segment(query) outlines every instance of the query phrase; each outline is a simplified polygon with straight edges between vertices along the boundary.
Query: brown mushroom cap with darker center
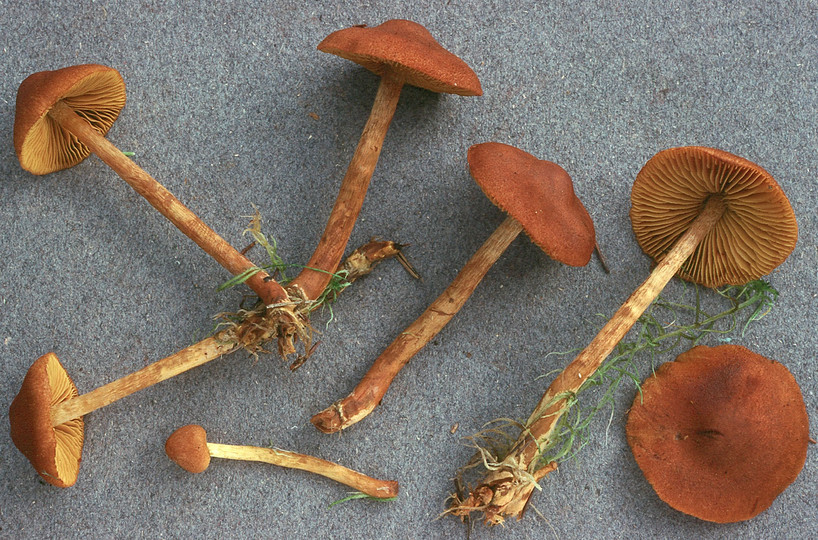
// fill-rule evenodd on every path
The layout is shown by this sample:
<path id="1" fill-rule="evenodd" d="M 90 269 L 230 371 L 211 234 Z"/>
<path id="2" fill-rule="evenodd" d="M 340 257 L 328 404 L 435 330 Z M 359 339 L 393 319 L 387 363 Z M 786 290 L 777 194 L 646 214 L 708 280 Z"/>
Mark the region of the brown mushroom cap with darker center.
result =
<path id="1" fill-rule="evenodd" d="M 337 31 L 326 37 L 317 47 L 321 51 L 336 55 L 359 64 L 380 76 L 388 73 L 407 84 L 441 93 L 449 93 L 467 96 L 482 95 L 481 85 L 476 75 L 468 65 L 455 55 L 444 49 L 422 25 L 409 20 L 391 20 L 374 27 L 352 27 Z"/>
<path id="2" fill-rule="evenodd" d="M 10 405 L 9 414 L 11 438 L 16 447 L 26 456 L 43 479 L 50 484 L 60 487 L 69 487 L 75 483 L 78 475 L 84 439 L 84 423 L 82 417 L 52 427 L 51 406 L 78 396 L 78 390 L 54 353 L 46 353 L 31 366 L 24 379 L 21 389 Z"/>
<path id="3" fill-rule="evenodd" d="M 126 98 L 124 81 L 118 71 L 110 67 L 93 64 L 86 64 L 32 74 L 22 82 L 18 90 L 13 140 L 16 152 L 22 168 L 34 174 L 46 174 L 74 166 L 90 155 L 89 149 L 56 123 L 47 113 L 58 102 L 62 100 L 87 121 L 102 135 L 106 134 L 124 106 Z"/>
<path id="4" fill-rule="evenodd" d="M 555 163 L 539 159 L 513 146 L 495 142 L 489 142 L 472 146 L 467 153 L 471 174 L 486 195 L 495 205 L 518 221 L 533 242 L 555 260 L 571 266 L 584 266 L 589 262 L 595 243 L 595 233 L 593 221 L 582 203 L 575 194 L 571 178 L 565 170 Z"/>
<path id="5" fill-rule="evenodd" d="M 743 284 L 767 274 L 784 261 L 794 248 L 798 232 L 795 216 L 787 197 L 769 173 L 754 163 L 724 151 L 705 147 L 682 147 L 661 151 L 651 158 L 638 174 L 632 189 L 632 206 L 630 214 L 637 241 L 643 250 L 657 261 L 661 260 L 697 216 L 709 197 L 720 197 L 725 206 L 724 214 L 683 265 L 679 273 L 681 277 L 709 287 Z"/>
<path id="6" fill-rule="evenodd" d="M 638 465 L 660 498 L 676 509 L 704 520 L 725 523 L 750 519 L 770 506 L 775 498 L 794 480 L 804 466 L 809 437 L 807 412 L 800 389 L 791 373 L 781 364 L 737 345 L 724 345 L 716 347 L 697 346 L 658 368 L 653 376 L 646 380 L 629 413 L 626 430 L 628 441 Z"/>

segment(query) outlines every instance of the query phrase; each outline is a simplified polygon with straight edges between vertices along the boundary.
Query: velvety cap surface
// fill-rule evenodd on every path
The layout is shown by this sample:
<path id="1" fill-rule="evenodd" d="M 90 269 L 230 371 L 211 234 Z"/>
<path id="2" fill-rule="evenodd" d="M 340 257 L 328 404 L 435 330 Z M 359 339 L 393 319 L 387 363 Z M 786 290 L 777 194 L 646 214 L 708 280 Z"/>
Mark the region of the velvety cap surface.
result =
<path id="1" fill-rule="evenodd" d="M 69 487 L 75 483 L 78 475 L 84 439 L 84 425 L 82 417 L 74 419 L 52 428 L 51 407 L 79 395 L 76 387 L 54 353 L 46 353 L 31 366 L 24 379 L 21 389 L 10 405 L 9 413 L 11 437 L 14 444 L 29 460 L 40 475 L 46 482 L 59 487 Z"/>
<path id="2" fill-rule="evenodd" d="M 682 147 L 665 150 L 652 157 L 638 174 L 632 189 L 630 215 L 634 232 L 641 248 L 659 262 L 694 220 L 709 197 L 718 195 L 727 207 L 722 217 L 684 264 L 678 275 L 708 287 L 744 284 L 767 274 L 783 262 L 794 249 L 798 233 L 794 212 L 785 194 L 769 173 L 754 163 L 724 151 L 702 147 Z"/>
<path id="3" fill-rule="evenodd" d="M 635 399 L 627 421 L 627 438 L 637 463 L 660 498 L 676 509 L 705 520 L 724 523 L 750 519 L 770 506 L 775 498 L 795 480 L 805 463 L 809 434 L 806 407 L 799 387 L 791 373 L 781 364 L 734 344 L 716 347 L 697 346 L 682 354 L 674 361 L 663 364 L 642 386 L 642 394 Z"/>
<path id="4" fill-rule="evenodd" d="M 357 26 L 337 31 L 325 38 L 318 46 L 318 50 L 339 56 L 357 63 L 379 75 L 389 71 L 408 84 L 441 93 L 449 93 L 468 96 L 483 95 L 480 82 L 473 70 L 459 58 L 442 47 L 422 25 L 408 20 L 391 20 L 375 27 Z"/>
<path id="5" fill-rule="evenodd" d="M 468 161 L 471 174 L 488 198 L 497 206 L 519 222 L 530 238 L 553 259 L 572 266 L 582 266 L 588 264 L 595 245 L 595 232 L 592 219 L 580 200 L 576 197 L 571 179 L 567 172 L 555 163 L 542 160 L 512 146 L 493 141 L 472 146 L 468 152 Z"/>
<path id="6" fill-rule="evenodd" d="M 14 147 L 21 165 L 24 169 L 35 174 L 46 174 L 73 166 L 85 159 L 91 152 L 46 114 L 60 99 L 69 105 L 77 114 L 85 119 L 102 135 L 106 134 L 125 105 L 125 85 L 120 74 L 112 68 L 94 64 L 86 64 L 32 74 L 23 81 L 18 89 L 14 129 Z"/>
<path id="7" fill-rule="evenodd" d="M 207 444 L 206 432 L 204 428 L 198 425 L 191 424 L 179 428 L 170 435 L 166 441 L 165 450 L 168 457 L 190 473 L 200 473 L 208 468 L 210 461 L 210 456 Z"/>

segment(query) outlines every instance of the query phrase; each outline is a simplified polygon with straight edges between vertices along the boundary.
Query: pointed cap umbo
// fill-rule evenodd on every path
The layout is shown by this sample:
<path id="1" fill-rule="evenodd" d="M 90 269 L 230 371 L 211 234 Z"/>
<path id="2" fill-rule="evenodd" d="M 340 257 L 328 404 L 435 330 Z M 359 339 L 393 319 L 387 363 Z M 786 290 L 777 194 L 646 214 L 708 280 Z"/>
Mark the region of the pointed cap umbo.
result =
<path id="1" fill-rule="evenodd" d="M 76 387 L 54 353 L 47 353 L 34 362 L 26 374 L 21 389 L 10 405 L 9 413 L 11 437 L 14 444 L 29 460 L 35 469 L 46 482 L 59 487 L 69 487 L 75 483 L 78 475 L 84 439 L 84 425 L 82 417 L 52 427 L 51 407 L 79 395 Z"/>
<path id="2" fill-rule="evenodd" d="M 588 263 L 595 245 L 595 233 L 593 221 L 582 203 L 575 195 L 571 178 L 565 170 L 553 162 L 542 160 L 512 146 L 493 141 L 472 146 L 468 151 L 467 157 L 471 174 L 488 198 L 498 207 L 520 223 L 533 242 L 555 260 L 571 266 L 583 266 Z"/>
<path id="3" fill-rule="evenodd" d="M 165 451 L 169 458 L 187 471 L 193 473 L 201 473 L 209 467 L 211 457 L 207 444 L 206 430 L 200 425 L 191 424 L 178 428 L 168 438 L 165 445 Z"/>
<path id="4" fill-rule="evenodd" d="M 22 167 L 31 173 L 41 175 L 72 167 L 88 157 L 91 151 L 48 116 L 48 111 L 58 102 L 62 100 L 87 121 L 102 135 L 106 134 L 125 105 L 125 84 L 119 72 L 112 68 L 94 64 L 84 64 L 51 71 L 45 71 L 32 74 L 23 81 L 18 89 L 13 139 L 16 153 Z"/>
<path id="5" fill-rule="evenodd" d="M 639 467 L 660 498 L 677 510 L 710 521 L 724 523 L 750 519 L 769 507 L 773 501 L 797 476 L 804 466 L 809 438 L 807 412 L 800 389 L 791 373 L 781 364 L 737 345 L 723 345 L 716 347 L 697 346 L 662 365 L 646 380 L 629 413 L 626 430 L 628 441 Z"/>
<path id="6" fill-rule="evenodd" d="M 683 265 L 679 276 L 707 287 L 744 284 L 767 274 L 784 261 L 795 247 L 798 231 L 794 214 L 786 195 L 768 172 L 750 161 L 718 149 L 691 146 L 663 150 L 651 158 L 638 174 L 632 189 L 631 221 L 638 243 L 645 252 L 657 261 L 661 260 L 696 217 L 709 197 L 719 197 L 725 205 L 724 214 Z"/>
<path id="7" fill-rule="evenodd" d="M 465 62 L 442 47 L 422 25 L 408 20 L 390 20 L 374 27 L 357 26 L 333 32 L 318 45 L 318 50 L 339 56 L 359 64 L 380 76 L 388 73 L 408 84 L 439 93 L 449 93 L 467 96 L 482 95 L 481 85 L 475 73 Z"/>

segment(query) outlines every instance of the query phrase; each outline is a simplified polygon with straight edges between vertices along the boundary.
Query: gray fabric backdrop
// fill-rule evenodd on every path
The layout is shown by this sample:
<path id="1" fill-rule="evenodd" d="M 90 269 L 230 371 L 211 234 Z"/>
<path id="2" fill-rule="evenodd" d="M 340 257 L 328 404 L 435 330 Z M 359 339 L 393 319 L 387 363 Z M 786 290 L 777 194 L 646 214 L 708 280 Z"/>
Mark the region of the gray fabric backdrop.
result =
<path id="1" fill-rule="evenodd" d="M 643 164 L 662 148 L 693 144 L 720 147 L 763 165 L 784 187 L 799 219 L 800 238 L 792 256 L 768 278 L 782 295 L 772 312 L 735 341 L 788 365 L 802 387 L 812 423 L 816 422 L 817 271 L 818 5 L 815 1 L 718 3 L 715 8 L 688 2 L 452 2 L 185 2 L 1 2 L 0 67 L 0 401 L 5 412 L 32 361 L 47 351 L 56 351 L 83 392 L 185 347 L 210 331 L 217 312 L 235 309 L 246 290 L 214 291 L 228 276 L 94 157 L 67 171 L 36 178 L 20 169 L 11 142 L 17 85 L 32 72 L 88 62 L 108 64 L 123 73 L 129 102 L 108 137 L 237 247 L 249 242 L 242 232 L 255 205 L 286 260 L 303 264 L 313 250 L 371 105 L 378 79 L 358 66 L 315 50 L 323 36 L 346 26 L 403 18 L 416 20 L 477 71 L 486 94 L 479 98 L 440 96 L 410 87 L 404 90 L 351 245 L 379 236 L 412 245 L 406 252 L 424 277 L 418 283 L 392 261 L 348 291 L 334 306 L 335 320 L 324 329 L 327 313 L 316 318 L 322 342 L 313 358 L 293 374 L 276 357 L 233 354 L 88 415 L 80 481 L 65 491 L 43 484 L 6 434 L 0 437 L 0 537 L 101 537 L 458 538 L 466 531 L 457 519 L 440 517 L 456 471 L 472 454 L 463 439 L 495 417 L 525 418 L 565 357 L 546 354 L 581 347 L 647 274 L 650 264 L 633 239 L 628 217 L 630 184 Z M 597 226 L 598 238 L 613 271 L 604 275 L 596 260 L 579 270 L 556 264 L 523 237 L 515 241 L 453 322 L 401 373 L 382 404 L 369 418 L 339 436 L 322 435 L 308 422 L 311 415 L 349 392 L 378 353 L 440 293 L 502 218 L 468 176 L 465 159 L 469 145 L 492 140 L 511 144 L 566 167 Z M 524 521 L 492 530 L 476 525 L 471 538 L 808 538 L 816 531 L 816 448 L 811 444 L 804 471 L 767 511 L 749 522 L 719 526 L 680 514 L 658 500 L 630 456 L 622 426 L 635 388 L 626 384 L 617 391 L 616 408 L 594 422 L 590 444 L 545 481 Z M 395 503 L 356 501 L 327 508 L 347 491 L 329 480 L 258 464 L 218 462 L 202 475 L 188 475 L 167 459 L 162 449 L 166 435 L 187 422 L 204 424 L 214 442 L 280 446 L 330 459 L 379 477 L 400 480 L 402 493 Z M 638 361 L 642 377 L 650 372 L 650 357 Z M 683 291 L 675 281 L 668 295 Z"/>

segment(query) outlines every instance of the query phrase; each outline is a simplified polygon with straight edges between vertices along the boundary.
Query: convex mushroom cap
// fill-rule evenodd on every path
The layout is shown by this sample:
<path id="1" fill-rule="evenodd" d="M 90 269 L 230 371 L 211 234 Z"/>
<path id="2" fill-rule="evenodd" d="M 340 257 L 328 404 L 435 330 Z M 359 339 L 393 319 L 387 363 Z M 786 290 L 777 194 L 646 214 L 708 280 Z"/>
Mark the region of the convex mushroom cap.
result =
<path id="1" fill-rule="evenodd" d="M 206 470 L 209 466 L 211 458 L 208 448 L 206 431 L 201 425 L 190 424 L 177 429 L 168 438 L 165 445 L 165 451 L 169 458 L 187 471 L 193 473 L 200 473 Z"/>
<path id="2" fill-rule="evenodd" d="M 807 412 L 799 386 L 784 365 L 736 345 L 724 345 L 716 347 L 697 346 L 658 368 L 645 382 L 630 411 L 626 429 L 628 441 L 638 465 L 660 498 L 676 509 L 704 520 L 723 523 L 747 520 L 765 510 L 786 487 L 793 482 L 804 466 L 809 437 Z"/>
<path id="3" fill-rule="evenodd" d="M 13 139 L 16 153 L 22 167 L 32 173 L 41 175 L 72 167 L 90 155 L 90 150 L 69 133 L 46 113 L 61 99 L 102 135 L 106 134 L 118 116 L 126 101 L 125 83 L 118 71 L 110 67 L 93 64 L 85 64 L 32 74 L 23 81 L 18 89 Z"/>
<path id="4" fill-rule="evenodd" d="M 582 203 L 575 194 L 570 176 L 564 169 L 555 163 L 539 159 L 532 155 L 513 146 L 495 142 L 476 144 L 470 148 L 467 157 L 471 174 L 486 195 L 493 203 L 520 223 L 531 240 L 552 258 L 569 266 L 583 266 L 588 263 L 595 245 L 595 231 L 593 221 Z"/>
<path id="5" fill-rule="evenodd" d="M 692 146 L 663 150 L 650 159 L 638 174 L 632 189 L 632 206 L 630 214 L 637 241 L 643 250 L 657 261 L 661 260 L 698 215 L 708 198 L 719 197 L 725 206 L 723 215 L 678 272 L 681 277 L 709 287 L 744 284 L 767 274 L 784 261 L 793 250 L 797 239 L 798 230 L 793 210 L 785 194 L 770 174 L 755 163 L 718 149 Z"/>
<path id="6" fill-rule="evenodd" d="M 55 354 L 47 353 L 41 357 L 31 366 L 24 379 L 21 389 L 10 405 L 9 414 L 11 438 L 16 447 L 26 456 L 43 479 L 50 484 L 60 487 L 69 487 L 75 483 L 78 476 L 84 438 L 84 424 L 82 416 L 52 427 L 51 406 L 78 396 L 78 390 Z"/>
<path id="7" fill-rule="evenodd" d="M 444 49 L 423 25 L 407 20 L 390 20 L 374 27 L 357 26 L 336 31 L 325 38 L 317 47 L 321 51 L 336 55 L 359 64 L 380 76 L 388 74 L 408 84 L 436 92 L 469 96 L 482 95 L 481 85 L 476 75 L 468 65 L 455 55 Z"/>

